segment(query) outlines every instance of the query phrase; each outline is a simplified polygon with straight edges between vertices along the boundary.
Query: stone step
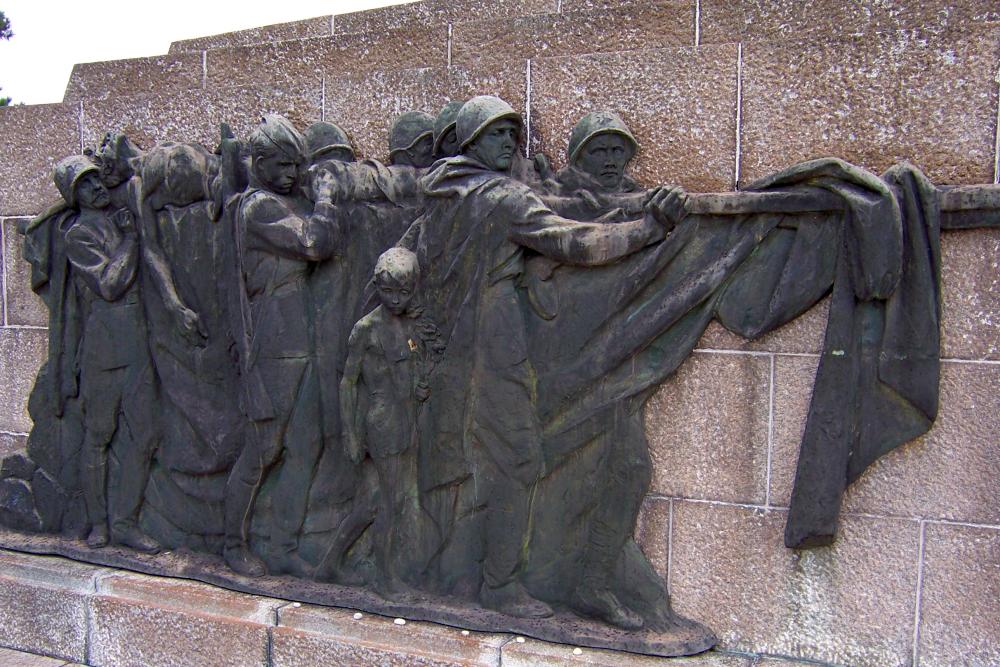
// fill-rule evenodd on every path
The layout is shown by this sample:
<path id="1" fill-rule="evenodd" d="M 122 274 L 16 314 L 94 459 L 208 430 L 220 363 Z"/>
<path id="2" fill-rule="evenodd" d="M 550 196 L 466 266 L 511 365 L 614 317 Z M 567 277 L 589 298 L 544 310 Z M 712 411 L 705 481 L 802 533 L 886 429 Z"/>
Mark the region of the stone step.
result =
<path id="1" fill-rule="evenodd" d="M 430 623 L 408 621 L 245 594 L 186 580 L 155 577 L 78 563 L 60 558 L 0 551 L 0 647 L 0 664 L 53 667 L 81 663 L 97 667 L 119 665 L 207 667 L 221 664 L 278 667 L 297 665 L 350 664 L 463 666 L 574 665 L 637 667 L 792 667 L 803 664 L 794 660 L 714 651 L 690 658 L 666 659 L 602 650 L 586 649 L 505 635 L 472 632 Z"/>
<path id="2" fill-rule="evenodd" d="M 69 662 L 59 658 L 54 658 L 10 649 L 0 648 L 0 665 L 7 667 L 76 667 L 81 665 L 81 663 Z"/>

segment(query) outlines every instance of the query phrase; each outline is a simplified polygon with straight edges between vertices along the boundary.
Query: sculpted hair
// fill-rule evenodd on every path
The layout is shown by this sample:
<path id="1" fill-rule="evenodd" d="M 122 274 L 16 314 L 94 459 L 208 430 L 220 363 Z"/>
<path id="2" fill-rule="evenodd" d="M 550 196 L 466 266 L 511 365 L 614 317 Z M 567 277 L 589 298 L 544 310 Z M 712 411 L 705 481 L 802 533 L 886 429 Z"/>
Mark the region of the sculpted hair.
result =
<path id="1" fill-rule="evenodd" d="M 415 285 L 419 280 L 419 265 L 415 254 L 409 250 L 399 247 L 394 247 L 381 254 L 374 268 L 374 280 L 376 284 L 384 282 L 388 278 L 400 284 L 411 279 Z"/>

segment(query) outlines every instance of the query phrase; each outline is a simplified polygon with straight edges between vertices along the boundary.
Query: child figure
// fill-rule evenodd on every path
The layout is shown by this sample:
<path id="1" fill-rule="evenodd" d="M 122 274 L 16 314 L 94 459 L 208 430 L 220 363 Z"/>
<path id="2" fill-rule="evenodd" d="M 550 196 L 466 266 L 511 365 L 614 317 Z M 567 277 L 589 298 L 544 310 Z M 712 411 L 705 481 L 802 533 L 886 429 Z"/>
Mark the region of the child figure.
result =
<path id="1" fill-rule="evenodd" d="M 377 470 L 380 492 L 380 507 L 374 523 L 377 574 L 376 589 L 386 599 L 402 602 L 412 599 L 413 593 L 399 575 L 399 559 L 407 556 L 402 533 L 414 520 L 418 510 L 417 447 L 417 407 L 430 396 L 426 380 L 435 339 L 427 334 L 437 331 L 422 318 L 412 299 L 420 276 L 416 255 L 404 248 L 391 248 L 379 257 L 374 270 L 374 282 L 381 305 L 357 322 L 349 336 L 347 361 L 340 388 L 341 415 L 346 452 L 354 462 L 360 463 L 366 453 L 370 455 Z"/>

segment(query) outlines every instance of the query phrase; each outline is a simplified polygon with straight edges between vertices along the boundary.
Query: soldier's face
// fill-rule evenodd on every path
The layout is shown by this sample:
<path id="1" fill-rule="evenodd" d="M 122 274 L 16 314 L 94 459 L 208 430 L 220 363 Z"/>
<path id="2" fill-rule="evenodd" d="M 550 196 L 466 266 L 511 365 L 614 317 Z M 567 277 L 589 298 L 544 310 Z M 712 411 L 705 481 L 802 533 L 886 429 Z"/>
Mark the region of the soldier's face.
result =
<path id="1" fill-rule="evenodd" d="M 449 157 L 457 155 L 459 151 L 456 129 L 453 127 L 447 131 L 440 142 L 440 155 L 444 157 Z"/>
<path id="2" fill-rule="evenodd" d="M 620 187 L 626 165 L 633 155 L 632 147 L 623 137 L 617 134 L 601 134 L 589 140 L 577 156 L 575 166 L 593 177 L 604 187 L 608 189 L 616 189 Z"/>
<path id="3" fill-rule="evenodd" d="M 407 151 L 409 155 L 412 166 L 420 168 L 428 167 L 435 161 L 433 155 L 433 139 L 432 135 L 427 135 L 419 141 Z"/>
<path id="4" fill-rule="evenodd" d="M 470 145 L 467 152 L 489 168 L 496 171 L 505 171 L 510 168 L 517 145 L 520 128 L 519 124 L 509 119 L 502 119 L 489 124 L 486 128 Z"/>
<path id="5" fill-rule="evenodd" d="M 257 177 L 265 187 L 279 194 L 287 194 L 291 192 L 298 180 L 298 174 L 299 162 L 291 156 L 281 152 L 274 152 L 256 156 L 253 163 Z"/>
<path id="6" fill-rule="evenodd" d="M 82 177 L 77 183 L 75 192 L 77 201 L 81 208 L 94 209 L 101 209 L 107 207 L 110 203 L 110 197 L 108 191 L 101 181 L 98 175 L 94 172 L 89 172 Z"/>
<path id="7" fill-rule="evenodd" d="M 377 288 L 378 296 L 383 307 L 394 315 L 402 315 L 407 309 L 413 297 L 415 282 L 410 275 L 399 281 L 387 276 L 382 276 L 377 282 Z"/>

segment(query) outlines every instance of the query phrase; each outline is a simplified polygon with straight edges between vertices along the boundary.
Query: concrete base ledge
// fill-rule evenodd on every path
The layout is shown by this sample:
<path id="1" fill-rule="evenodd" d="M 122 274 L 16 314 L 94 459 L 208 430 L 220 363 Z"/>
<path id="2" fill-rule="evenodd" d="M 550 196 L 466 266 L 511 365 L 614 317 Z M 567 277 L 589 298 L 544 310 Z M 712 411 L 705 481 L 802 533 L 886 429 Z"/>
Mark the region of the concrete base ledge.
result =
<path id="1" fill-rule="evenodd" d="M 192 581 L 158 577 L 80 563 L 66 559 L 0 550 L 0 665 L 52 667 L 74 664 L 123 667 L 247 665 L 270 667 L 301 665 L 550 665 L 710 667 L 792 666 L 808 664 L 773 657 L 713 651 L 689 658 L 669 659 L 550 643 L 502 633 L 484 633 L 242 593 Z"/>

